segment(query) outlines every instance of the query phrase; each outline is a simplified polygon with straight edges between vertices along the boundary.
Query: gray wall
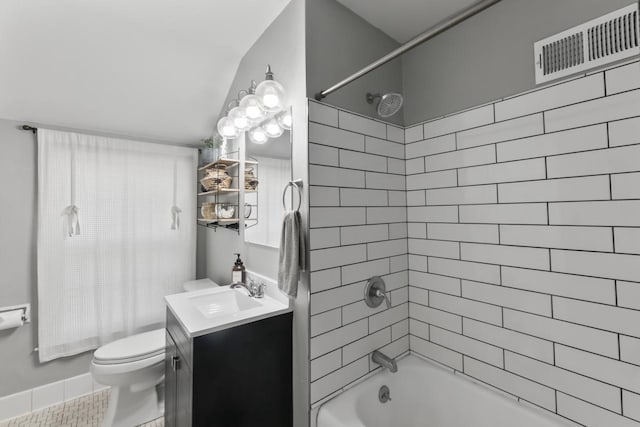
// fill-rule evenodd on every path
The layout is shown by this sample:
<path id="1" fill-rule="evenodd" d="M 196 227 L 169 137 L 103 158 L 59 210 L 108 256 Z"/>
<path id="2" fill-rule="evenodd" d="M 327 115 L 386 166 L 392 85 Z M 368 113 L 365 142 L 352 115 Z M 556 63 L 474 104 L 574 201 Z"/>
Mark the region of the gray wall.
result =
<path id="1" fill-rule="evenodd" d="M 308 197 L 307 122 L 305 66 L 305 0 L 292 0 L 280 15 L 247 53 L 240 64 L 233 84 L 229 92 L 229 98 L 234 99 L 239 89 L 246 89 L 251 79 L 259 81 L 263 79 L 266 64 L 271 64 L 277 80 L 282 83 L 288 94 L 288 103 L 292 105 L 293 120 L 292 139 L 292 174 L 294 178 L 302 178 L 305 184 L 303 191 L 302 216 L 306 229 L 308 220 Z M 199 262 L 206 263 L 206 274 L 212 278 L 229 279 L 233 259 L 232 252 L 242 252 L 248 269 L 275 278 L 277 273 L 278 250 L 244 243 L 242 237 L 227 230 L 201 230 L 200 235 L 205 234 L 206 252 Z M 293 358 L 294 426 L 299 427 L 309 426 L 309 395 L 308 330 L 309 278 L 307 272 L 301 275 L 301 282 L 297 299 L 293 300 L 294 313 L 293 320 Z"/>
<path id="2" fill-rule="evenodd" d="M 4 183 L 0 196 L 0 206 L 2 210 L 0 225 L 0 270 L 2 277 L 0 284 L 0 307 L 31 302 L 32 308 L 32 322 L 17 329 L 0 331 L 0 353 L 2 361 L 0 365 L 0 397 L 52 382 L 88 372 L 91 356 L 91 352 L 42 364 L 37 361 L 37 353 L 33 351 L 37 344 L 36 253 L 36 186 L 37 180 L 36 157 L 36 140 L 32 133 L 18 130 L 20 123 L 0 119 L 0 182 Z"/>
<path id="3" fill-rule="evenodd" d="M 404 113 L 405 123 L 409 125 L 535 88 L 533 56 L 533 43 L 539 40 L 634 2 L 629 0 L 504 0 L 489 9 L 433 39 L 403 56 L 402 61 L 403 80 L 406 94 Z"/>
<path id="4" fill-rule="evenodd" d="M 307 80 L 308 96 L 313 99 L 316 93 L 333 85 L 398 47 L 397 42 L 350 10 L 333 0 L 309 0 L 307 4 L 306 24 L 307 38 Z M 400 60 L 395 60 L 326 97 L 323 102 L 372 117 L 376 117 L 375 106 L 366 103 L 365 97 L 367 92 L 403 92 L 401 65 Z M 401 110 L 398 114 L 386 120 L 396 124 L 404 124 Z"/>
<path id="5" fill-rule="evenodd" d="M 199 277 L 209 277 L 220 285 L 226 285 L 231 283 L 231 272 L 236 258 L 234 253 L 240 253 L 246 268 L 250 270 L 273 279 L 277 278 L 278 249 L 270 247 L 245 243 L 243 234 L 238 234 L 233 230 L 220 229 L 216 230 L 211 228 L 199 227 L 198 234 L 199 241 L 203 242 L 198 248 L 198 258 L 199 264 L 203 264 L 205 268 L 198 268 Z"/>

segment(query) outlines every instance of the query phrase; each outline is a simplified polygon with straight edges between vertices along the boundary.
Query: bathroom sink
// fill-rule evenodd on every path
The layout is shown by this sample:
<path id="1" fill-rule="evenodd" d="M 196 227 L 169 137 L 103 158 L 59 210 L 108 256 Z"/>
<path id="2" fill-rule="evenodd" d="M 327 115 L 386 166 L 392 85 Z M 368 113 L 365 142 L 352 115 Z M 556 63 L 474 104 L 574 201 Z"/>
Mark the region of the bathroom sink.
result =
<path id="1" fill-rule="evenodd" d="M 191 304 L 204 316 L 208 318 L 212 318 L 216 316 L 220 316 L 231 315 L 246 310 L 252 309 L 261 306 L 257 299 L 249 297 L 247 294 L 237 290 L 228 288 L 225 292 L 220 292 L 213 294 L 198 295 L 189 297 Z"/>
<path id="2" fill-rule="evenodd" d="M 231 288 L 227 286 L 221 286 L 189 292 L 184 292 L 164 297 L 168 308 L 172 312 L 183 328 L 192 338 L 247 323 L 284 313 L 291 310 L 288 298 L 279 292 L 276 285 L 272 284 L 267 286 L 264 298 L 256 298 L 248 296 L 247 290 L 243 288 Z"/>

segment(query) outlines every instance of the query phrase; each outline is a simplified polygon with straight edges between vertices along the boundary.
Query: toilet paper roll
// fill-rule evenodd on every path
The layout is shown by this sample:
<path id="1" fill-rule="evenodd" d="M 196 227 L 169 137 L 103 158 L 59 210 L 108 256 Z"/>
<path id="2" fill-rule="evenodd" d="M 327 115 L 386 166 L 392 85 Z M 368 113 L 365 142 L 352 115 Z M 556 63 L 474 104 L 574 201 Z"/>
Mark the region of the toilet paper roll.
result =
<path id="1" fill-rule="evenodd" d="M 14 311 L 4 312 L 0 313 L 0 330 L 15 328 L 22 326 L 24 322 L 22 318 L 23 314 L 23 310 L 12 310 Z"/>

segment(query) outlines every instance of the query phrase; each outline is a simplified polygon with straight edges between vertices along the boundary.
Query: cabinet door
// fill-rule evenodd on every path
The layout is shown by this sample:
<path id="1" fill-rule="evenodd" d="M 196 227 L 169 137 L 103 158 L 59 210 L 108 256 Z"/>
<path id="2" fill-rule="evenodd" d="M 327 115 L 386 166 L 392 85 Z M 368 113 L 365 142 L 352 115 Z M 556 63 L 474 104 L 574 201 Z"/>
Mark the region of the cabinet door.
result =
<path id="1" fill-rule="evenodd" d="M 178 358 L 174 365 L 176 369 L 176 391 L 177 395 L 176 404 L 176 427 L 188 427 L 192 426 L 192 372 L 188 364 L 184 362 L 184 357 L 179 350 L 177 352 Z"/>
<path id="2" fill-rule="evenodd" d="M 166 427 L 178 427 L 176 420 L 176 401 L 178 396 L 177 387 L 177 372 L 174 368 L 177 355 L 177 348 L 172 337 L 167 330 L 166 335 L 165 362 L 165 411 L 164 422 Z"/>

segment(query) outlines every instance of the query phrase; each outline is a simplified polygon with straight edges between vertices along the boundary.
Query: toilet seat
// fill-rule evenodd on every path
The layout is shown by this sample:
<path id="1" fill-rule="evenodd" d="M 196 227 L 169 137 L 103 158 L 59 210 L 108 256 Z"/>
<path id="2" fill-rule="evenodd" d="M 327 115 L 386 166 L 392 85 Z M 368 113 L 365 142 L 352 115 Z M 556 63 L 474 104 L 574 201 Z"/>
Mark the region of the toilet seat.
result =
<path id="1" fill-rule="evenodd" d="M 96 378 L 106 376 L 116 376 L 122 374 L 129 374 L 149 368 L 155 365 L 159 365 L 164 364 L 165 359 L 165 355 L 161 354 L 148 358 L 132 362 L 122 363 L 99 363 L 94 359 L 91 364 L 90 369 L 91 372 Z"/>
<path id="2" fill-rule="evenodd" d="M 141 361 L 151 362 L 149 359 L 154 359 L 158 357 L 164 360 L 165 344 L 165 329 L 157 329 L 151 331 L 134 335 L 114 341 L 99 348 L 94 353 L 93 363 L 103 365 L 126 364 Z"/>

